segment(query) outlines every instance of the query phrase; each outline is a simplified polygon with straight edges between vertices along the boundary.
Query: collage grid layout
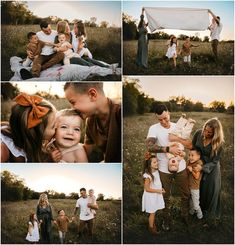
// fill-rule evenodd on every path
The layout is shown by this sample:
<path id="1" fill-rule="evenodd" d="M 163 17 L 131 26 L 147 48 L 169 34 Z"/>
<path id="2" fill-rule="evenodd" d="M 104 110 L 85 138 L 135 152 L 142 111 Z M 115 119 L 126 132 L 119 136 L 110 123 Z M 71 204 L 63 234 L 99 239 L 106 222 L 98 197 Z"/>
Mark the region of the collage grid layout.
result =
<path id="1" fill-rule="evenodd" d="M 1 1 L 1 244 L 208 244 L 234 244 L 234 1 L 213 0 L 195 1 L 171 1 L 83 0 L 57 1 L 53 0 Z"/>

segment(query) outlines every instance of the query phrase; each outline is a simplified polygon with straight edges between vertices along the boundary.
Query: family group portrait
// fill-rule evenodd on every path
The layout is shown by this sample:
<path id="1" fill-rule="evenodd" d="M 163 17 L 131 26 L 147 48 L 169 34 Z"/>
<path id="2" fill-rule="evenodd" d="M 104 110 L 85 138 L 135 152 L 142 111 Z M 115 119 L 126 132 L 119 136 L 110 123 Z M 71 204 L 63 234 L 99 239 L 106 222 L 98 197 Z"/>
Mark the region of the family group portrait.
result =
<path id="1" fill-rule="evenodd" d="M 67 81 L 95 80 L 121 81 L 121 76 L 121 1 L 97 2 L 93 1 L 59 1 L 55 2 L 51 1 L 1 1 L 1 70 L 1 81 L 20 81 L 24 80 L 37 81 Z"/>
<path id="2" fill-rule="evenodd" d="M 13 164 L 11 165 L 4 165 L 1 169 L 1 217 L 2 221 L 1 230 L 1 244 L 111 244 L 121 243 L 121 164 L 100 165 L 64 165 L 59 168 L 53 164 L 43 165 L 27 166 L 23 164 Z M 110 181 L 110 185 L 106 185 L 106 181 Z"/>
<path id="3" fill-rule="evenodd" d="M 19 82 L 11 83 L 1 83 L 1 163 L 31 162 L 36 163 L 52 162 L 57 163 L 122 163 L 122 152 L 121 148 L 122 134 L 121 130 L 122 126 L 121 112 L 122 90 L 121 83 L 117 82 L 88 82 L 84 83 L 80 82 L 75 83 L 71 82 L 62 83 L 60 82 L 45 82 L 39 84 L 35 82 Z"/>
<path id="4" fill-rule="evenodd" d="M 228 1 L 139 1 L 135 3 L 132 1 L 123 1 L 123 14 L 122 18 L 123 26 L 123 74 L 127 75 L 234 75 L 234 23 L 233 19 L 234 1 Z"/>
<path id="5" fill-rule="evenodd" d="M 136 77 L 125 77 L 123 87 L 123 137 L 125 138 L 123 148 L 123 181 L 124 243 L 141 243 L 145 244 L 152 243 L 159 244 L 163 243 L 172 244 L 181 243 L 192 244 L 229 244 L 234 242 L 234 168 L 233 164 L 234 148 L 234 102 L 233 77 Z M 187 85 L 190 79 L 191 88 L 189 91 Z"/>

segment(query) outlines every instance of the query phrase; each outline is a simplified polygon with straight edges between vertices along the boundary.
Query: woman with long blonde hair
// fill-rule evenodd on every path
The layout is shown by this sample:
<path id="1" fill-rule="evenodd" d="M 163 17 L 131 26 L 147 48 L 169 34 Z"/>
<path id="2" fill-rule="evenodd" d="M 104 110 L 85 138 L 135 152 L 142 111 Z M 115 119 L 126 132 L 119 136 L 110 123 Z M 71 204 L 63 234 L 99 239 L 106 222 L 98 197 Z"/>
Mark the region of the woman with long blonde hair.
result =
<path id="1" fill-rule="evenodd" d="M 197 131 L 194 136 L 192 142 L 193 147 L 198 147 L 201 151 L 201 156 L 203 163 L 202 169 L 203 173 L 200 189 L 200 205 L 203 211 L 203 215 L 207 221 L 207 223 L 211 221 L 215 221 L 220 218 L 220 202 L 221 180 L 220 163 L 222 148 L 224 141 L 224 135 L 222 126 L 220 121 L 216 118 L 207 120 L 202 129 Z"/>
<path id="2" fill-rule="evenodd" d="M 43 242 L 48 244 L 52 243 L 52 236 L 51 221 L 54 221 L 52 214 L 52 210 L 50 205 L 49 202 L 47 194 L 43 193 L 42 193 L 39 198 L 39 199 L 37 207 L 37 216 L 41 225 L 41 235 Z"/>

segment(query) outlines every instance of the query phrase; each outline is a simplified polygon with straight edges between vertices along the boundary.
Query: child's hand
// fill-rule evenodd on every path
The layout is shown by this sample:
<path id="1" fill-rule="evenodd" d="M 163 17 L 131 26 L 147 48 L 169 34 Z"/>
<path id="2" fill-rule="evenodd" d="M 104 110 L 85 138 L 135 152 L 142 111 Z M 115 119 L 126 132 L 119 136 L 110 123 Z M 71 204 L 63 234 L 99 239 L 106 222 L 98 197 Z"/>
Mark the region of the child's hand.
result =
<path id="1" fill-rule="evenodd" d="M 76 220 L 74 216 L 72 218 L 72 222 Z"/>
<path id="2" fill-rule="evenodd" d="M 56 220 L 55 219 L 53 222 L 56 226 L 57 224 Z"/>
<path id="3" fill-rule="evenodd" d="M 193 169 L 192 170 L 192 166 L 187 166 L 187 168 L 191 173 Z"/>
<path id="4" fill-rule="evenodd" d="M 55 150 L 51 152 L 51 156 L 54 162 L 58 162 L 62 159 L 62 155 L 60 151 L 61 150 L 56 149 Z"/>
<path id="5" fill-rule="evenodd" d="M 197 165 L 192 169 L 195 170 L 196 172 L 200 172 L 202 170 L 202 166 L 198 164 L 199 165 Z"/>
<path id="6" fill-rule="evenodd" d="M 58 48 L 56 47 L 55 47 L 52 49 L 56 52 L 58 52 Z"/>
<path id="7" fill-rule="evenodd" d="M 164 188 L 162 188 L 162 194 L 165 194 L 166 192 Z"/>

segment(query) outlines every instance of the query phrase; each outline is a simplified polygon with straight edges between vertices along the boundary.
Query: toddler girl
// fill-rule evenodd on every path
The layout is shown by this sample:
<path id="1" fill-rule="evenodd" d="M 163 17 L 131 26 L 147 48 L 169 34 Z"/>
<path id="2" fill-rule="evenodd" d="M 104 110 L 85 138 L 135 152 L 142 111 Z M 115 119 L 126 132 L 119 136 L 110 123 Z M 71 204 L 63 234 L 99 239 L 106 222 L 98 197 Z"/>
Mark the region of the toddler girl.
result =
<path id="1" fill-rule="evenodd" d="M 21 93 L 13 100 L 17 103 L 12 107 L 9 123 L 7 123 L 1 127 L 1 162 L 41 162 L 45 161 L 46 155 L 42 153 L 43 142 L 51 140 L 55 133 L 55 120 L 56 110 L 54 106 L 48 101 L 39 96 L 33 95 L 32 96 L 25 93 Z"/>
<path id="2" fill-rule="evenodd" d="M 31 213 L 29 217 L 28 228 L 28 232 L 26 237 L 26 241 L 27 240 L 32 243 L 36 244 L 36 242 L 38 242 L 40 238 L 39 237 L 39 223 L 38 221 L 35 213 Z"/>
<path id="3" fill-rule="evenodd" d="M 56 120 L 56 130 L 55 139 L 47 145 L 47 152 L 51 152 L 53 160 L 57 160 L 59 158 L 61 159 L 60 162 L 78 163 L 87 163 L 88 161 L 87 156 L 82 144 L 80 143 L 81 135 L 81 130 L 83 121 L 76 110 L 72 109 L 65 109 L 58 112 Z"/>
<path id="4" fill-rule="evenodd" d="M 174 67 L 176 67 L 177 50 L 177 38 L 174 36 L 172 36 L 170 40 L 170 44 L 167 51 L 166 56 L 169 60 L 170 59 L 172 58 L 174 63 Z"/>
<path id="5" fill-rule="evenodd" d="M 165 191 L 162 187 L 158 170 L 158 164 L 156 156 L 152 154 L 148 151 L 145 155 L 145 160 L 143 172 L 144 184 L 144 191 L 142 199 L 142 212 L 146 211 L 149 215 L 149 229 L 150 233 L 156 235 L 157 233 L 157 229 L 155 223 L 155 214 L 157 210 L 162 209 L 165 207 L 164 199 L 162 194 L 166 192 Z"/>

